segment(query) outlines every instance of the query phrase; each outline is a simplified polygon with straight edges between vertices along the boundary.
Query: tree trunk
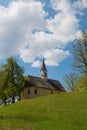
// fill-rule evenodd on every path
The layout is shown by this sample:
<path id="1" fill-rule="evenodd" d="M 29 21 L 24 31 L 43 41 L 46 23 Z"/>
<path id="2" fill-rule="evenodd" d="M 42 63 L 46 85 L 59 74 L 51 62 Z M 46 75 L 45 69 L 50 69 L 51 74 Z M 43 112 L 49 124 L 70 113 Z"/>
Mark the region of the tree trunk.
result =
<path id="1" fill-rule="evenodd" d="M 12 103 L 15 103 L 15 96 L 12 96 Z"/>
<path id="2" fill-rule="evenodd" d="M 3 99 L 2 102 L 5 106 L 6 104 L 6 99 Z"/>

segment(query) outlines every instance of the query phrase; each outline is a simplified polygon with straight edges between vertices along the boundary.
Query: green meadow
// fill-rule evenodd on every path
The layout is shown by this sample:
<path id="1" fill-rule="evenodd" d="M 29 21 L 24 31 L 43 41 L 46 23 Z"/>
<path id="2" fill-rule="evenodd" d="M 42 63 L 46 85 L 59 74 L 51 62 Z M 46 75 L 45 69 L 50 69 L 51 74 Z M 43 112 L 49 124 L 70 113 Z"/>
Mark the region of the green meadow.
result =
<path id="1" fill-rule="evenodd" d="M 21 100 L 21 101 L 14 104 L 10 105 L 0 108 L 0 130 L 87 130 L 87 93 L 60 93 L 62 94 L 52 95 L 46 96 L 38 98 L 26 100 Z"/>

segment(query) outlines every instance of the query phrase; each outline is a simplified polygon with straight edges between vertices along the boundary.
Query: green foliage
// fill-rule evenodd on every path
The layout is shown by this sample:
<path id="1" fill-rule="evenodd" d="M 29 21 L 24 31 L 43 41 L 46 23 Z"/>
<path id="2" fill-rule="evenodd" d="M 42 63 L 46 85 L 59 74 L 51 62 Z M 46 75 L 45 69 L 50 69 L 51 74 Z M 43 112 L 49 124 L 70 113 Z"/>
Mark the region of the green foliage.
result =
<path id="1" fill-rule="evenodd" d="M 78 91 L 82 92 L 87 91 L 87 76 L 83 76 L 79 79 L 78 86 Z"/>
<path id="2" fill-rule="evenodd" d="M 11 57 L 9 58 L 7 58 L 7 63 L 3 65 L 0 71 L 0 82 L 1 80 L 0 84 L 1 92 L 0 94 L 2 99 L 7 99 L 5 98 L 12 97 L 18 95 L 20 96 L 21 92 L 23 89 L 23 85 L 24 79 L 23 74 L 24 70 L 23 67 L 19 66 L 16 61 L 17 60 L 15 60 Z"/>
<path id="3" fill-rule="evenodd" d="M 0 130 L 86 130 L 87 128 L 87 93 L 65 93 L 63 94 L 51 95 L 34 99 L 21 101 L 15 104 L 1 108 L 0 109 Z"/>

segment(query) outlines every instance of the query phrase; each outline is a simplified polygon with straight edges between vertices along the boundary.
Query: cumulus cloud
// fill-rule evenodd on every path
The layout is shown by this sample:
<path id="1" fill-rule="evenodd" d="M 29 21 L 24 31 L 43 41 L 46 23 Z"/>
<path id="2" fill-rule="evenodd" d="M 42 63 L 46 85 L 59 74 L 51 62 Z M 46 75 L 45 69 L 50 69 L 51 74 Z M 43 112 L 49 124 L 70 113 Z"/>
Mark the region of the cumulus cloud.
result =
<path id="1" fill-rule="evenodd" d="M 34 67 L 41 66 L 41 65 L 40 61 L 36 60 L 38 61 L 34 61 L 32 65 L 32 67 Z"/>
<path id="2" fill-rule="evenodd" d="M 6 58 L 6 57 L 15 55 L 19 55 L 21 59 L 25 62 L 32 63 L 32 67 L 35 67 L 40 66 L 40 60 L 43 56 L 46 60 L 46 64 L 48 65 L 55 66 L 59 65 L 59 63 L 70 55 L 69 51 L 65 51 L 64 48 L 69 42 L 74 40 L 77 35 L 79 31 L 79 20 L 76 16 L 76 7 L 79 6 L 79 8 L 82 1 L 83 5 L 83 8 L 86 8 L 86 0 L 78 1 L 73 3 L 73 6 L 70 2 L 70 0 L 57 0 L 59 1 L 54 0 L 50 0 L 51 5 L 50 9 L 51 8 L 56 12 L 53 18 L 46 17 L 49 13 L 44 10 L 44 6 L 45 6 L 41 1 L 37 0 L 19 0 L 11 2 L 7 8 L 0 6 L 0 58 Z"/>
<path id="3" fill-rule="evenodd" d="M 46 23 L 44 18 L 47 14 L 46 13 L 43 9 L 43 5 L 39 2 L 31 1 L 30 2 L 18 1 L 19 2 L 14 2 L 10 3 L 10 4 L 7 8 L 0 6 L 0 56 L 1 58 L 6 57 L 11 55 L 15 55 L 20 53 L 21 49 L 23 49 L 27 44 L 29 39 L 27 39 L 27 35 L 31 35 L 33 30 L 38 29 L 44 29 L 45 23 Z"/>
<path id="4" fill-rule="evenodd" d="M 74 2 L 73 6 L 76 8 L 83 9 L 87 8 L 87 0 L 78 0 Z"/>

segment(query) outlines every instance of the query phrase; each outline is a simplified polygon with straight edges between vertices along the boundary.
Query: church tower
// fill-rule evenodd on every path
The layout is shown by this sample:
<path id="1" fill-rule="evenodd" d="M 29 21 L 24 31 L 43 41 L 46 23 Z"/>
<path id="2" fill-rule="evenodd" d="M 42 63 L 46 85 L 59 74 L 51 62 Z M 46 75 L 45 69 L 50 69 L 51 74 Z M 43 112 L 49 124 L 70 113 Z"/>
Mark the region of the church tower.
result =
<path id="1" fill-rule="evenodd" d="M 43 58 L 41 69 L 40 71 L 41 73 L 41 78 L 47 80 L 47 71 L 45 63 Z"/>

